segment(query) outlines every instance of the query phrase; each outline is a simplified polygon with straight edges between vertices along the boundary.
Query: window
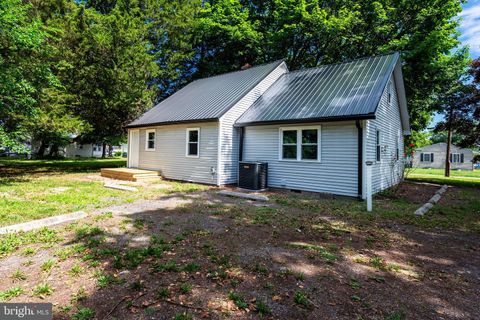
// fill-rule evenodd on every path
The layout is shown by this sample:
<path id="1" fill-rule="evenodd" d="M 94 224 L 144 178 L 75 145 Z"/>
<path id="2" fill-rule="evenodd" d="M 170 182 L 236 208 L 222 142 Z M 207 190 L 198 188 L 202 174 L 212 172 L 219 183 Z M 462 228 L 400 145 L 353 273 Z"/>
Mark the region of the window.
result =
<path id="1" fill-rule="evenodd" d="M 434 162 L 434 154 L 432 153 L 421 153 L 421 157 L 420 161 L 423 162 Z"/>
<path id="2" fill-rule="evenodd" d="M 315 127 L 282 128 L 280 130 L 280 154 L 279 156 L 280 160 L 309 161 L 320 161 L 320 147 L 319 149 L 320 141 L 320 126 Z"/>
<path id="3" fill-rule="evenodd" d="M 380 161 L 381 159 L 381 152 L 380 135 L 380 131 L 378 130 L 376 130 L 376 161 Z"/>
<path id="4" fill-rule="evenodd" d="M 187 141 L 186 148 L 186 156 L 189 157 L 199 157 L 199 137 L 200 129 L 198 128 L 188 128 L 186 137 Z"/>
<path id="5" fill-rule="evenodd" d="M 450 162 L 455 163 L 463 163 L 464 161 L 464 154 L 457 153 L 454 153 L 450 154 Z"/>
<path id="6" fill-rule="evenodd" d="M 387 100 L 390 105 L 392 98 L 392 85 L 393 84 L 389 83 L 387 91 Z"/>
<path id="7" fill-rule="evenodd" d="M 146 145 L 145 149 L 148 151 L 155 151 L 155 142 L 156 134 L 155 129 L 150 129 L 152 130 L 146 130 Z"/>

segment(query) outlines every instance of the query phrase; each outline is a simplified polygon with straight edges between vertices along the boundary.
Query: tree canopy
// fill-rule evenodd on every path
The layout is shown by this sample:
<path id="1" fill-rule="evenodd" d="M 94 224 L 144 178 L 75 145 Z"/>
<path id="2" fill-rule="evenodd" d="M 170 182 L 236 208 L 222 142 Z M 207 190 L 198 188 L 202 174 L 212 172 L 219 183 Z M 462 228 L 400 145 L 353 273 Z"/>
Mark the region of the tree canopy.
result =
<path id="1" fill-rule="evenodd" d="M 84 142 L 109 143 L 119 140 L 125 133 L 124 126 L 157 102 L 173 93 L 193 79 L 235 70 L 247 63 L 253 65 L 284 58 L 291 70 L 347 61 L 361 57 L 399 51 L 403 60 L 403 68 L 412 128 L 417 131 L 425 129 L 444 94 L 452 89 L 466 71 L 469 60 L 468 49 L 462 47 L 458 39 L 458 15 L 461 11 L 462 0 L 405 1 L 401 0 L 188 0 L 82 0 L 51 0 L 37 1 L 5 0 L 0 3 L 0 29 L 8 31 L 0 34 L 0 139 L 10 139 L 26 128 L 49 145 L 64 140 L 66 131 Z M 55 119 L 60 125 L 48 129 L 59 134 L 43 135 L 46 123 L 31 121 L 36 119 Z"/>

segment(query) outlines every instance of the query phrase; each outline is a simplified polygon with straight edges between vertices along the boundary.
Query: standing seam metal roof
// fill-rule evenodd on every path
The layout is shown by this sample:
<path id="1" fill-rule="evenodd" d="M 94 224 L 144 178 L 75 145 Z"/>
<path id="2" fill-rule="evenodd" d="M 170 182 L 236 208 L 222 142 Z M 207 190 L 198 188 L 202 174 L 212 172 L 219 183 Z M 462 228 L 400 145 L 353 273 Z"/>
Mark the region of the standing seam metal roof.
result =
<path id="1" fill-rule="evenodd" d="M 215 120 L 219 118 L 277 67 L 284 61 L 280 60 L 274 62 L 253 67 L 249 69 L 219 75 L 197 80 L 189 84 L 145 113 L 139 118 L 128 125 L 127 127 L 142 127 L 152 125 L 185 122 Z"/>
<path id="2" fill-rule="evenodd" d="M 368 118 L 373 118 L 380 99 L 388 80 L 392 73 L 399 58 L 399 53 L 365 58 L 346 63 L 333 64 L 310 69 L 295 71 L 283 75 L 237 120 L 236 125 L 241 126 L 249 124 L 275 122 L 295 122 L 313 120 Z"/>

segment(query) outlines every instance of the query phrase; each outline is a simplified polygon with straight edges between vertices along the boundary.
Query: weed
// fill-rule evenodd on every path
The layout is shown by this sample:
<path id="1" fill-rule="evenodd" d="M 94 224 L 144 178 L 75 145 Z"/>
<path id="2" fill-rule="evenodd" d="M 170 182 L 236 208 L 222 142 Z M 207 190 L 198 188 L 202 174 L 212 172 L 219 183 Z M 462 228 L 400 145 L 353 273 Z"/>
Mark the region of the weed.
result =
<path id="1" fill-rule="evenodd" d="M 256 209 L 252 221 L 253 224 L 270 224 L 271 220 L 271 219 L 275 217 L 277 213 L 277 209 L 272 208 L 268 207 L 261 207 Z"/>
<path id="2" fill-rule="evenodd" d="M 351 288 L 356 290 L 361 288 L 361 285 L 359 281 L 353 278 L 351 278 L 349 282 L 349 285 Z"/>
<path id="3" fill-rule="evenodd" d="M 34 248 L 28 247 L 24 249 L 23 249 L 21 253 L 24 256 L 28 256 L 33 255 L 38 251 Z"/>
<path id="4" fill-rule="evenodd" d="M 72 276 L 77 276 L 81 274 L 83 270 L 83 269 L 80 264 L 76 263 L 78 264 L 74 264 L 69 271 L 69 274 Z"/>
<path id="5" fill-rule="evenodd" d="M 26 280 L 27 278 L 26 274 L 22 271 L 22 270 L 18 269 L 12 273 L 11 278 L 18 281 Z"/>
<path id="6" fill-rule="evenodd" d="M 274 285 L 270 282 L 268 282 L 264 284 L 263 287 L 268 290 L 272 290 L 274 287 Z"/>
<path id="7" fill-rule="evenodd" d="M 306 294 L 300 291 L 296 291 L 294 297 L 294 302 L 299 305 L 306 308 L 310 308 L 311 307 L 311 303 Z"/>
<path id="8" fill-rule="evenodd" d="M 188 314 L 190 313 L 184 312 L 182 313 L 177 314 L 174 316 L 174 320 L 191 320 L 193 319 L 192 315 Z"/>
<path id="9" fill-rule="evenodd" d="M 370 263 L 373 267 L 377 269 L 384 270 L 385 268 L 385 262 L 381 257 L 377 256 L 374 257 L 370 259 Z"/>
<path id="10" fill-rule="evenodd" d="M 101 288 L 108 286 L 117 282 L 115 278 L 112 275 L 100 274 L 97 279 L 97 285 Z"/>
<path id="11" fill-rule="evenodd" d="M 154 267 L 155 271 L 162 272 L 162 271 L 173 272 L 178 272 L 179 270 L 179 268 L 175 261 L 172 260 L 165 263 L 163 263 L 155 264 Z"/>
<path id="12" fill-rule="evenodd" d="M 262 300 L 257 300 L 255 306 L 255 311 L 261 316 L 271 314 L 271 308 Z"/>
<path id="13" fill-rule="evenodd" d="M 320 257 L 328 263 L 332 263 L 337 260 L 337 256 L 334 253 L 330 252 L 334 249 L 333 247 L 329 250 L 321 246 L 317 245 L 300 242 L 293 242 L 295 243 L 290 243 L 291 246 L 305 249 L 316 252 L 320 255 Z"/>
<path id="14" fill-rule="evenodd" d="M 191 292 L 193 287 L 192 286 L 191 284 L 185 282 L 180 285 L 180 290 L 183 294 L 187 294 Z"/>
<path id="15" fill-rule="evenodd" d="M 48 260 L 41 264 L 41 270 L 45 272 L 48 272 L 55 266 L 56 262 L 55 260 L 51 259 Z"/>
<path id="16" fill-rule="evenodd" d="M 228 299 L 232 300 L 239 309 L 245 309 L 249 306 L 248 305 L 240 294 L 239 294 L 232 291 L 228 294 Z"/>
<path id="17" fill-rule="evenodd" d="M 268 270 L 266 266 L 262 264 L 258 263 L 257 262 L 254 268 L 254 271 L 264 275 L 268 273 Z"/>
<path id="18" fill-rule="evenodd" d="M 88 237 L 88 238 L 95 237 L 95 236 L 103 234 L 104 232 L 102 229 L 96 226 L 86 225 L 82 225 L 84 226 L 77 227 L 75 230 L 75 234 L 77 239 L 82 239 Z"/>
<path id="19" fill-rule="evenodd" d="M 95 315 L 95 311 L 89 308 L 80 308 L 76 313 L 72 315 L 72 319 L 77 320 L 86 320 L 93 319 Z"/>
<path id="20" fill-rule="evenodd" d="M 168 288 L 166 287 L 162 287 L 157 290 L 156 295 L 158 299 L 164 299 L 170 296 L 170 292 Z"/>
<path id="21" fill-rule="evenodd" d="M 144 288 L 145 286 L 143 282 L 141 281 L 134 281 L 130 286 L 131 289 L 138 291 Z"/>
<path id="22" fill-rule="evenodd" d="M 35 296 L 47 296 L 52 294 L 54 290 L 48 283 L 45 283 L 37 285 L 33 290 L 32 293 Z"/>
<path id="23" fill-rule="evenodd" d="M 183 268 L 184 271 L 189 272 L 194 272 L 200 269 L 200 266 L 198 264 L 192 263 L 187 263 Z"/>
<path id="24" fill-rule="evenodd" d="M 104 212 L 104 213 L 94 216 L 93 220 L 96 222 L 97 222 L 109 219 L 113 217 L 113 213 L 111 212 Z"/>
<path id="25" fill-rule="evenodd" d="M 21 295 L 24 291 L 21 287 L 17 286 L 4 291 L 0 291 L 0 302 L 3 302 L 8 301 L 13 298 Z"/>
<path id="26" fill-rule="evenodd" d="M 80 287 L 77 292 L 73 294 L 72 293 L 71 302 L 74 303 L 75 303 L 79 301 L 85 300 L 87 297 L 87 293 L 85 289 L 85 287 Z"/>
<path id="27" fill-rule="evenodd" d="M 302 281 L 305 280 L 305 274 L 302 272 L 294 272 L 293 274 L 296 280 Z"/>
<path id="28" fill-rule="evenodd" d="M 144 229 L 146 225 L 146 221 L 142 219 L 135 219 L 133 223 L 134 228 L 141 230 L 139 229 Z"/>
<path id="29" fill-rule="evenodd" d="M 352 301 L 361 301 L 362 300 L 361 297 L 358 296 L 358 295 L 355 295 L 351 296 Z"/>

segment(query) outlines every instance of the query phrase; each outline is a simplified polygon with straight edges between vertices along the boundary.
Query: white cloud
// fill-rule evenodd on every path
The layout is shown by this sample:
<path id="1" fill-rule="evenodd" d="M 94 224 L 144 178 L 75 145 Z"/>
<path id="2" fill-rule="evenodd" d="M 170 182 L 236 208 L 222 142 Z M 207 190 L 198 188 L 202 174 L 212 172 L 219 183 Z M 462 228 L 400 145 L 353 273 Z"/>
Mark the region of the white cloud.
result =
<path id="1" fill-rule="evenodd" d="M 459 15 L 462 19 L 460 27 L 461 35 L 460 40 L 465 44 L 469 44 L 471 53 L 475 57 L 480 56 L 480 2 L 474 1 L 472 6 L 465 8 Z"/>

